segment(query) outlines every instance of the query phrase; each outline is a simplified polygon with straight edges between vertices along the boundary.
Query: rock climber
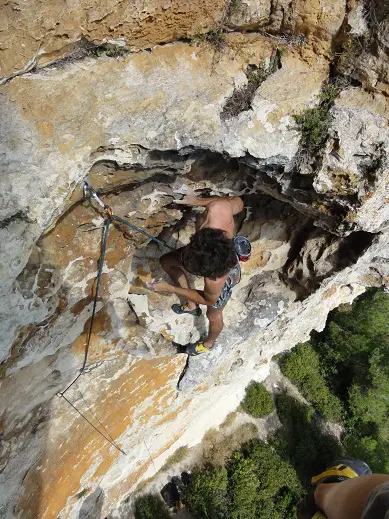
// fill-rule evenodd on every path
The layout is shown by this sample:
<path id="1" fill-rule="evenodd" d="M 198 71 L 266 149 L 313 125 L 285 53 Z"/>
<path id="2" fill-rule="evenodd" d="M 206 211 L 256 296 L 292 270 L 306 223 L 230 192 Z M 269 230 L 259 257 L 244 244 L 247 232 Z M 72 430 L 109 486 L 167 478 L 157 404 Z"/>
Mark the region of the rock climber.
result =
<path id="1" fill-rule="evenodd" d="M 191 356 L 210 352 L 223 328 L 223 310 L 231 296 L 232 289 L 240 280 L 241 273 L 238 258 L 233 239 L 234 229 L 234 216 L 243 210 L 244 205 L 242 199 L 238 197 L 218 197 L 200 198 L 191 193 L 177 203 L 192 207 L 204 207 L 205 211 L 196 219 L 196 232 L 192 236 L 188 245 L 162 256 L 160 262 L 163 268 L 169 275 L 175 285 L 164 282 L 148 284 L 149 288 L 157 292 L 173 293 L 187 301 L 183 304 L 174 304 L 171 309 L 178 314 L 189 314 L 195 316 L 200 316 L 202 312 L 199 305 L 206 305 L 209 324 L 208 335 L 197 342 L 186 345 L 186 352 Z M 204 278 L 204 290 L 195 290 L 190 288 L 186 272 Z"/>

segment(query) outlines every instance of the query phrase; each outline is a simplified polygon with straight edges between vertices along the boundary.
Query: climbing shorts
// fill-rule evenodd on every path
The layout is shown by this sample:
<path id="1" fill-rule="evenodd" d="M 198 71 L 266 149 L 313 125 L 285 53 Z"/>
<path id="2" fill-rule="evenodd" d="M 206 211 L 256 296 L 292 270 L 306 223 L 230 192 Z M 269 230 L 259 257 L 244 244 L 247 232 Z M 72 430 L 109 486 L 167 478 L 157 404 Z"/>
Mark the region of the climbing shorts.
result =
<path id="1" fill-rule="evenodd" d="M 240 281 L 241 277 L 241 270 L 238 262 L 237 265 L 232 268 L 227 278 L 220 294 L 219 298 L 215 304 L 210 307 L 216 309 L 221 309 L 225 307 L 231 297 L 233 287 L 237 285 Z"/>

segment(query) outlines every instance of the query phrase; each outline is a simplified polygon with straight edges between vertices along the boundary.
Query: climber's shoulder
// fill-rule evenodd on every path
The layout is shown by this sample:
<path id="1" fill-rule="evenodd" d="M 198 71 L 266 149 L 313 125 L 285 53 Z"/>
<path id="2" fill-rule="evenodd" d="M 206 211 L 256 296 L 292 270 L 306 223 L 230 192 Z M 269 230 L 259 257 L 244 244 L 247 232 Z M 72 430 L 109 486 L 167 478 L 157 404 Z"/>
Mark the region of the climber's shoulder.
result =
<path id="1" fill-rule="evenodd" d="M 222 214 L 228 216 L 237 214 L 243 210 L 244 205 L 242 199 L 239 197 L 222 197 L 224 198 L 214 200 L 208 204 L 207 209 L 208 214 Z"/>

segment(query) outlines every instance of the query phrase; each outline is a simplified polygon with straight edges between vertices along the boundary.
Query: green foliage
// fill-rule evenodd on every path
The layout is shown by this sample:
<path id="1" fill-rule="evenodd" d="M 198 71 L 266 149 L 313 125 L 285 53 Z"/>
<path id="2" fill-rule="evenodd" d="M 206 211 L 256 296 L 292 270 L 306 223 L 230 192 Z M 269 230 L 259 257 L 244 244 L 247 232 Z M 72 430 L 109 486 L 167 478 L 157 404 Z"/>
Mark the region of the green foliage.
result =
<path id="1" fill-rule="evenodd" d="M 257 476 L 259 484 L 257 494 L 257 516 L 262 519 L 289 518 L 296 518 L 296 505 L 301 499 L 303 493 L 303 489 L 301 485 L 296 471 L 290 462 L 280 456 L 270 444 L 266 444 L 262 442 L 256 441 L 248 444 L 248 451 L 251 460 L 255 461 L 257 468 Z"/>
<path id="2" fill-rule="evenodd" d="M 318 420 L 313 408 L 298 402 L 287 394 L 280 394 L 277 400 L 277 409 L 279 416 L 284 428 L 276 438 L 274 443 L 275 449 L 288 459 L 289 459 L 299 475 L 300 479 L 305 485 L 309 486 L 310 477 L 315 474 L 325 469 L 328 463 L 333 459 L 343 453 L 342 447 L 333 436 L 323 431 L 322 425 Z"/>
<path id="3" fill-rule="evenodd" d="M 342 421 L 342 405 L 339 399 L 329 391 L 325 379 L 321 373 L 321 369 L 319 357 L 310 344 L 298 344 L 291 352 L 287 354 L 281 363 L 281 369 L 284 375 L 290 379 L 299 389 L 304 397 L 318 409 L 323 415 L 326 420 L 337 422 Z"/>
<path id="4" fill-rule="evenodd" d="M 259 483 L 256 473 L 257 465 L 250 457 L 245 457 L 242 453 L 238 452 L 233 455 L 229 468 L 230 479 L 229 490 L 229 496 L 230 500 L 229 513 L 231 519 L 255 519 L 256 513 L 257 492 Z"/>
<path id="5" fill-rule="evenodd" d="M 162 500 L 158 495 L 154 494 L 146 494 L 139 497 L 135 502 L 135 510 L 134 514 L 136 519 L 170 519 L 170 515 L 166 506 Z"/>
<path id="6" fill-rule="evenodd" d="M 226 38 L 226 31 L 224 27 L 218 27 L 208 32 L 202 33 L 197 34 L 194 38 L 194 42 L 205 42 L 212 46 L 215 50 L 220 51 L 225 47 L 227 43 Z"/>
<path id="7" fill-rule="evenodd" d="M 227 468 L 211 468 L 209 467 L 202 470 L 195 471 L 191 480 L 187 493 L 186 501 L 189 508 L 198 518 L 208 518 L 217 519 L 225 517 L 228 509 L 228 500 L 227 489 L 228 485 Z"/>
<path id="8" fill-rule="evenodd" d="M 253 440 L 244 446 L 242 450 L 233 454 L 225 469 L 214 469 L 208 468 L 196 472 L 189 486 L 187 498 L 188 507 L 197 518 L 224 519 L 291 519 L 296 517 L 296 507 L 302 496 L 303 490 L 296 472 L 288 461 L 282 459 L 270 445 L 257 440 Z"/>
<path id="9" fill-rule="evenodd" d="M 337 83 L 325 83 L 322 88 L 318 96 L 319 105 L 315 107 L 307 109 L 301 113 L 293 116 L 296 124 L 295 128 L 301 133 L 303 146 L 308 153 L 317 153 L 324 144 L 327 138 L 328 134 L 333 118 L 329 111 L 335 99 L 339 95 L 340 87 Z"/>
<path id="10" fill-rule="evenodd" d="M 356 300 L 351 307 L 338 309 L 330 314 L 325 330 L 319 334 L 313 334 L 310 343 L 298 346 L 281 362 L 283 371 L 298 387 L 306 398 L 328 419 L 336 419 L 339 409 L 343 408 L 345 435 L 343 441 L 344 449 L 348 455 L 361 458 L 369 464 L 374 471 L 384 472 L 389 470 L 389 430 L 387 426 L 389 414 L 389 295 L 381 290 L 372 289 Z"/>
<path id="11" fill-rule="evenodd" d="M 327 108 L 318 107 L 310 108 L 299 114 L 295 114 L 294 117 L 296 125 L 295 128 L 301 133 L 304 146 L 308 152 L 314 153 L 320 149 L 326 140 L 330 126 L 332 121 L 332 117 L 327 109 Z"/>
<path id="12" fill-rule="evenodd" d="M 264 60 L 262 60 L 258 66 L 252 66 L 254 65 L 248 67 L 246 73 L 247 80 L 249 85 L 253 85 L 256 90 L 264 80 L 265 81 L 269 75 L 269 73 Z"/>
<path id="13" fill-rule="evenodd" d="M 322 87 L 321 91 L 318 96 L 319 101 L 321 106 L 328 109 L 330 108 L 335 100 L 338 96 L 340 92 L 340 86 L 339 82 L 326 82 Z"/>
<path id="14" fill-rule="evenodd" d="M 128 53 L 128 50 L 122 47 L 116 46 L 110 46 L 106 47 L 102 46 L 95 46 L 88 49 L 88 54 L 93 57 L 100 57 L 104 56 L 116 58 L 123 56 Z"/>
<path id="15" fill-rule="evenodd" d="M 88 494 L 90 490 L 87 488 L 85 488 L 83 489 L 75 495 L 76 499 L 80 499 L 87 495 Z"/>
<path id="16" fill-rule="evenodd" d="M 274 405 L 272 397 L 263 384 L 252 381 L 247 387 L 245 396 L 241 404 L 242 409 L 247 413 L 252 416 L 256 418 L 261 418 L 266 416 L 274 411 Z"/>

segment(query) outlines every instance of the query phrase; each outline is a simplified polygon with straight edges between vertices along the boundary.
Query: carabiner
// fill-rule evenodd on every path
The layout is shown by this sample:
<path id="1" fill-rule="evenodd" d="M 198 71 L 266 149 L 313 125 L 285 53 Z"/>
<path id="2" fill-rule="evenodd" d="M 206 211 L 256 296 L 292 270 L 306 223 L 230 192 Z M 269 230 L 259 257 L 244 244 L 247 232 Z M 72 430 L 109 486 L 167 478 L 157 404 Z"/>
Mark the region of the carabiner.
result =
<path id="1" fill-rule="evenodd" d="M 107 208 L 110 209 L 109 206 L 108 206 L 101 201 L 96 192 L 88 182 L 84 181 L 83 190 L 85 199 L 93 198 L 106 212 Z M 90 193 L 88 196 L 88 192 Z"/>

